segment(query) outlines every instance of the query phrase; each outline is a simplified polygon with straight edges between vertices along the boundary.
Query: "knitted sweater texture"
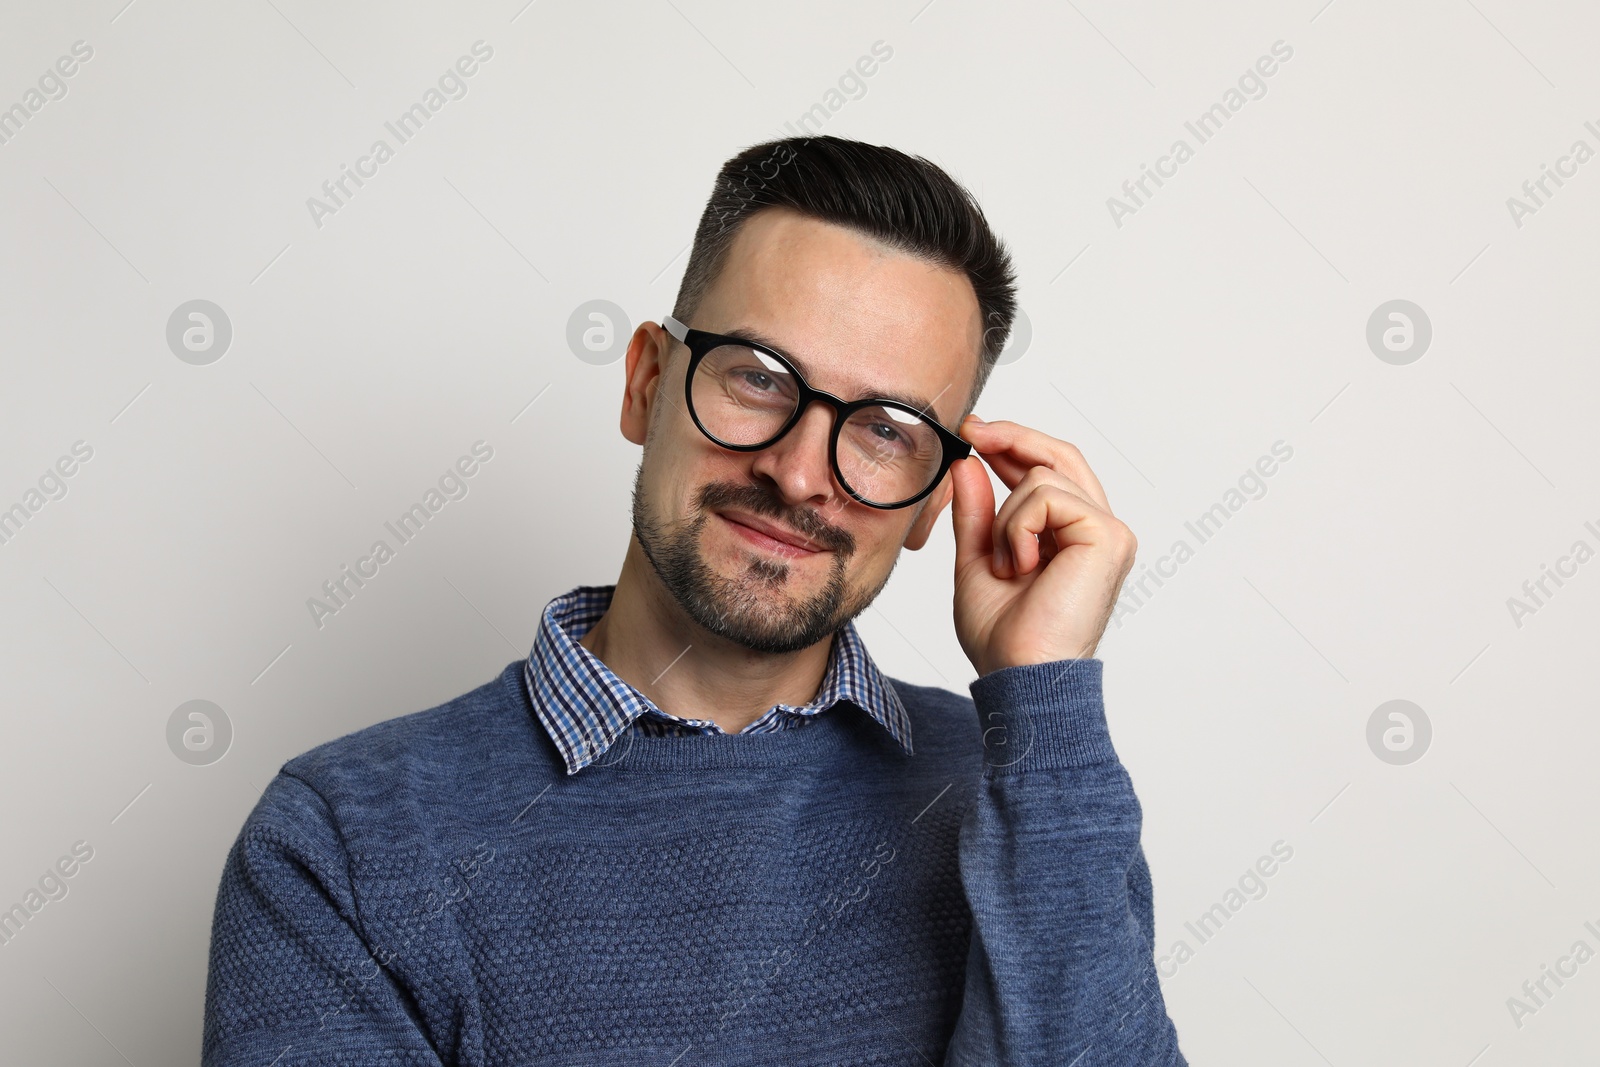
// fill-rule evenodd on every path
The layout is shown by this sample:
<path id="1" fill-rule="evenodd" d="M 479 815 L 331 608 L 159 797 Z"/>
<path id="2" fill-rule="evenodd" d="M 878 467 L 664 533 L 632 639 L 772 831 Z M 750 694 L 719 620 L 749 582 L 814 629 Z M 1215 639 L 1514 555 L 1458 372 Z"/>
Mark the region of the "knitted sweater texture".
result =
<path id="1" fill-rule="evenodd" d="M 572 775 L 532 712 L 519 661 L 458 699 L 327 743 L 285 764 L 249 817 L 225 862 L 214 915 L 203 1046 L 205 1067 L 729 1065 L 1048 1065 L 1184 1065 L 1154 971 L 1151 880 L 1139 840 L 1141 809 L 1106 729 L 1099 659 L 1005 668 L 973 681 L 970 697 L 890 679 L 914 724 L 914 756 L 860 709 L 843 702 L 803 728 L 756 734 L 621 738 L 605 758 Z"/>

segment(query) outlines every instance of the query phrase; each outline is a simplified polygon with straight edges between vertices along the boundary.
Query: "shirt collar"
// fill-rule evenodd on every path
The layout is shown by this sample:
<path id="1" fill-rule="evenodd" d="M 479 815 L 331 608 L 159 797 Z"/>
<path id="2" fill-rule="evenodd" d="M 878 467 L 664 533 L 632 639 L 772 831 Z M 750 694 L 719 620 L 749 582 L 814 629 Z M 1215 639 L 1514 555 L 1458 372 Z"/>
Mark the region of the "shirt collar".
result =
<path id="1" fill-rule="evenodd" d="M 544 610 L 534 645 L 524 667 L 524 680 L 536 714 L 562 754 L 570 775 L 597 760 L 641 715 L 698 724 L 705 720 L 685 720 L 666 714 L 637 689 L 620 678 L 578 641 L 593 627 L 608 608 L 616 586 L 578 586 L 551 601 Z M 893 685 L 872 661 L 852 621 L 838 629 L 818 696 L 807 705 L 777 705 L 786 711 L 802 714 L 822 713 L 841 700 L 862 709 L 889 732 L 909 755 L 912 750 L 910 718 Z"/>

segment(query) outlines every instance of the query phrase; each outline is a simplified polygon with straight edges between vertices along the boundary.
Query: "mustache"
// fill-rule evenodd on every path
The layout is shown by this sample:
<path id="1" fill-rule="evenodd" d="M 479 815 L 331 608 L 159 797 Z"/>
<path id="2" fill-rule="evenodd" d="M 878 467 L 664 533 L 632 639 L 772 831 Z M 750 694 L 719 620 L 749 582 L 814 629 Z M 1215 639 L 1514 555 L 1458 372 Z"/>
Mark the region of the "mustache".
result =
<path id="1" fill-rule="evenodd" d="M 769 490 L 759 485 L 711 482 L 700 490 L 698 502 L 703 512 L 728 508 L 742 509 L 785 525 L 822 546 L 843 555 L 850 555 L 855 549 L 855 538 L 846 531 L 829 525 L 813 512 L 788 507 Z"/>

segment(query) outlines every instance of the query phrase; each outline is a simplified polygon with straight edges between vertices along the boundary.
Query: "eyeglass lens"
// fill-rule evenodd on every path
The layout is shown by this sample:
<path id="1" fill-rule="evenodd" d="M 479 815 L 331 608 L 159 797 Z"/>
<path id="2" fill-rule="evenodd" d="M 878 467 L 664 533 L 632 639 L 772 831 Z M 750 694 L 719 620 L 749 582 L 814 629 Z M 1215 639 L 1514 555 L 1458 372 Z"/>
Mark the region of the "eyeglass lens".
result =
<path id="1" fill-rule="evenodd" d="M 752 348 L 738 345 L 720 345 L 708 351 L 695 370 L 691 396 L 694 409 L 705 429 L 716 439 L 728 445 L 755 446 L 771 443 L 794 413 L 799 401 L 799 383 L 783 364 Z M 923 417 L 896 407 L 876 405 L 853 411 L 839 431 L 837 454 L 839 473 L 849 490 L 876 504 L 890 505 L 917 496 L 933 482 L 943 459 L 943 442 L 931 423 Z"/>

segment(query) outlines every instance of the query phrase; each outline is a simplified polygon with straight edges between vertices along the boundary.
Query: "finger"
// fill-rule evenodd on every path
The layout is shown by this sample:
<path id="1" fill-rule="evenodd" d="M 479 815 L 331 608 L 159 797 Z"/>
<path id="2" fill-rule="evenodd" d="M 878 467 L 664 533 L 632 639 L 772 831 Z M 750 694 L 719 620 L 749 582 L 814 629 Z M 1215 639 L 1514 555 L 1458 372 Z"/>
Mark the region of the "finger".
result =
<path id="1" fill-rule="evenodd" d="M 1055 486 L 1041 485 L 1024 494 L 1024 501 L 1013 511 L 1000 536 L 1011 549 L 1013 566 L 1017 575 L 1031 573 L 1042 561 L 1040 546 L 1041 535 L 1051 535 L 1061 549 L 1076 544 L 1095 544 L 1105 536 L 1110 516 L 1082 498 Z"/>
<path id="2" fill-rule="evenodd" d="M 975 560 L 989 558 L 993 551 L 994 492 L 987 471 L 981 461 L 969 457 L 953 463 L 950 472 L 955 487 L 951 512 L 956 544 L 955 565 L 958 574 Z"/>
<path id="3" fill-rule="evenodd" d="M 1061 551 L 1057 547 L 1053 534 L 1049 537 L 1038 537 L 1041 564 L 1047 564 Z"/>
<path id="4" fill-rule="evenodd" d="M 1005 507 L 1017 499 L 1019 495 L 1037 486 L 1046 485 L 1056 486 L 1083 499 L 1089 504 L 1097 508 L 1101 507 L 1090 492 L 1067 475 L 1046 466 L 1035 465 L 1028 468 L 1023 476 L 1012 489 L 1011 493 L 1001 507 L 1001 517 L 1005 512 Z"/>
<path id="5" fill-rule="evenodd" d="M 1032 465 L 1019 461 L 1003 451 L 996 451 L 994 442 L 984 434 L 987 424 L 978 422 L 976 415 L 969 415 L 959 428 L 960 435 L 973 445 L 973 452 L 992 468 L 1008 488 L 1014 488 Z"/>
<path id="6" fill-rule="evenodd" d="M 1092 494 L 1081 487 L 1076 486 L 1067 474 L 1045 465 L 1025 463 L 1017 460 L 1006 453 L 981 453 L 974 447 L 974 453 L 993 469 L 1007 487 L 1015 491 L 1031 472 L 1041 472 L 1062 483 L 1072 485 L 1081 495 L 1092 498 Z"/>
<path id="7" fill-rule="evenodd" d="M 1026 504 L 1034 491 L 1040 488 L 1052 487 L 1072 495 L 1088 507 L 1102 511 L 1082 488 L 1063 475 L 1046 467 L 1033 467 L 1002 504 L 993 522 L 993 536 L 1005 543 L 1005 530 L 1019 510 Z M 1053 557 L 1056 550 L 1065 546 L 1057 542 L 1047 531 L 1039 540 L 1041 552 L 1045 561 Z M 1020 562 L 1014 557 L 1012 562 Z"/>
<path id="8" fill-rule="evenodd" d="M 1084 488 L 1093 502 L 1107 511 L 1111 510 L 1102 485 L 1077 447 L 1032 428 L 1006 420 L 978 424 L 970 419 L 963 423 L 962 434 L 1011 488 L 1015 486 L 1007 473 L 1019 476 L 1035 465 L 1047 466 L 1071 478 Z"/>
<path id="9" fill-rule="evenodd" d="M 974 455 L 978 455 L 997 475 L 1008 488 L 1014 489 L 1033 465 L 1021 462 L 1002 452 L 984 453 L 974 445 Z"/>

